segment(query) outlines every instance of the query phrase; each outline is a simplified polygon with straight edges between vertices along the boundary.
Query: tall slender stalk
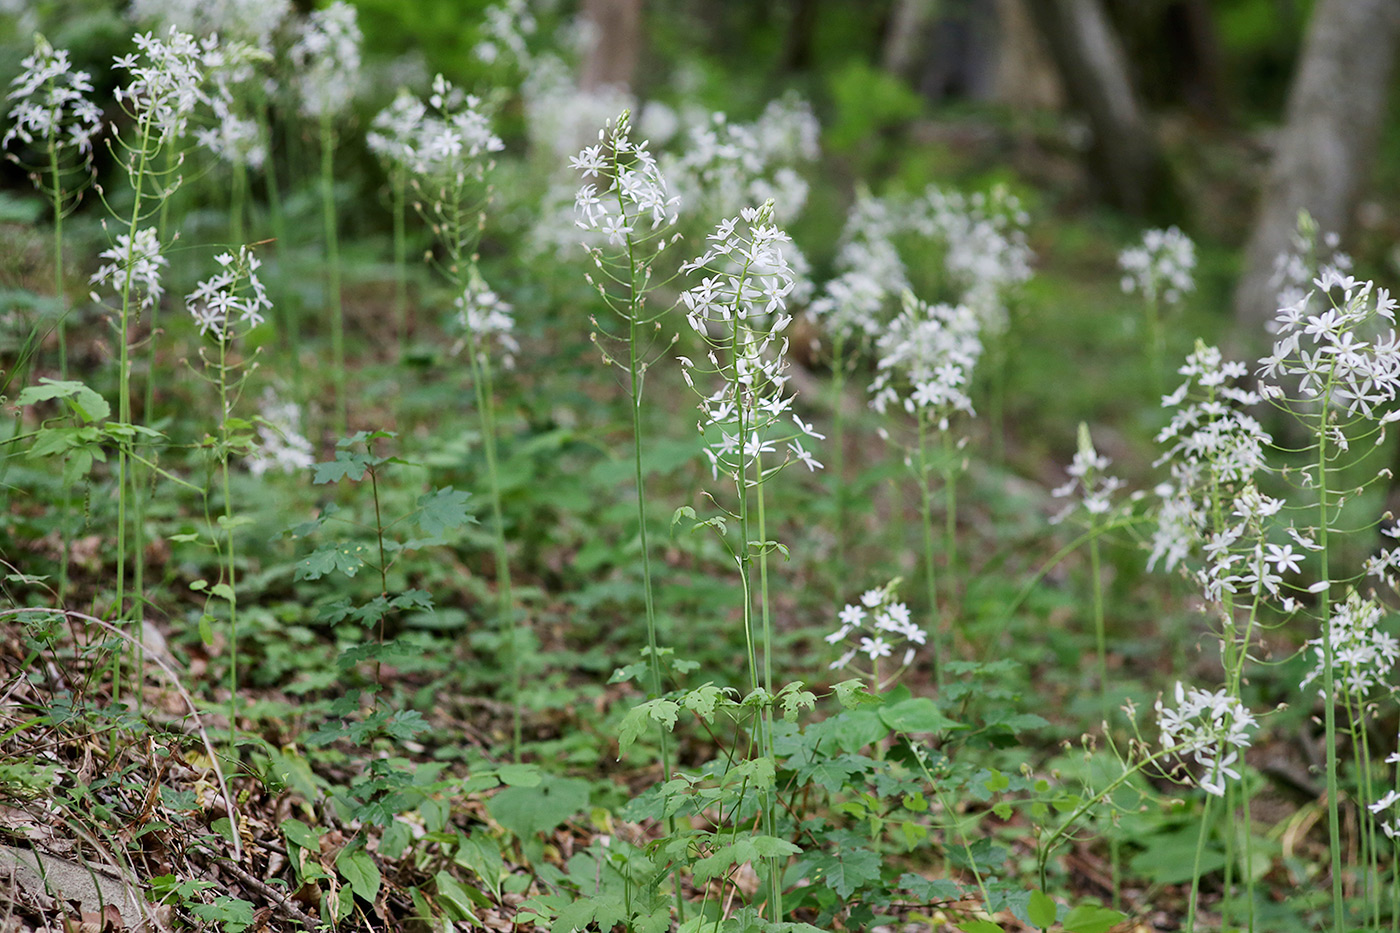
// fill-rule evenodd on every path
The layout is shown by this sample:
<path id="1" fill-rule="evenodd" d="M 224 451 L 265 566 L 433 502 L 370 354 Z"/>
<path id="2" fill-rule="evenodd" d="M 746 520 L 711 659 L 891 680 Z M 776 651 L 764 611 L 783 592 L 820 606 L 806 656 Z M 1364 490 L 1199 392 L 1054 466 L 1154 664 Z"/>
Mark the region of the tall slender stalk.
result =
<path id="1" fill-rule="evenodd" d="M 934 558 L 934 548 L 933 493 L 929 482 L 932 471 L 927 458 L 927 415 L 921 411 L 917 417 L 918 440 L 917 463 L 921 509 L 920 514 L 923 536 L 923 557 L 926 597 L 930 619 L 930 643 L 935 683 L 941 691 L 944 684 L 945 652 L 943 627 L 938 598 L 937 577 Z"/>
<path id="2" fill-rule="evenodd" d="M 334 115 L 326 110 L 320 117 L 321 166 L 320 187 L 325 248 L 327 295 L 330 314 L 333 378 L 335 401 L 335 428 L 339 436 L 348 433 L 347 375 L 345 366 L 344 323 L 337 215 L 334 188 L 334 148 L 335 144 Z"/>

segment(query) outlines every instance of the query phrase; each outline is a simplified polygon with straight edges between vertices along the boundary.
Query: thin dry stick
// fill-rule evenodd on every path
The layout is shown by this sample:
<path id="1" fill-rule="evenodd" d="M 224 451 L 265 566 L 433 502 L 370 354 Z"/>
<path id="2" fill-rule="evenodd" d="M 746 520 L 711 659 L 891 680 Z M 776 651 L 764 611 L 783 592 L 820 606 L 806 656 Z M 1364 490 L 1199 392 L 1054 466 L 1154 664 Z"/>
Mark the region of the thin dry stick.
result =
<path id="1" fill-rule="evenodd" d="M 194 702 L 183 686 L 174 670 L 153 653 L 145 653 L 145 659 L 157 665 L 167 676 L 189 709 L 198 732 L 209 756 L 225 805 L 225 809 L 229 819 L 235 858 L 241 861 L 243 853 L 239 838 L 238 823 L 232 802 L 232 797 L 219 764 L 217 755 Z M 18 614 L 59 612 L 69 618 L 91 623 L 127 641 L 137 644 L 137 639 L 103 620 L 74 610 L 57 610 L 40 607 L 0 610 L 0 618 Z"/>

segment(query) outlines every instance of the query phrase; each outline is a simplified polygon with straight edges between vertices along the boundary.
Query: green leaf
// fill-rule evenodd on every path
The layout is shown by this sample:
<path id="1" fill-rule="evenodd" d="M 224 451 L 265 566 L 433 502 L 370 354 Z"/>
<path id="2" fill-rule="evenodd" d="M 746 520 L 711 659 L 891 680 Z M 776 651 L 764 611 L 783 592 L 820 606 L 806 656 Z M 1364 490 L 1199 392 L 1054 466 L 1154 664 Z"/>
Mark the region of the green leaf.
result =
<path id="1" fill-rule="evenodd" d="M 381 874 L 371 855 L 363 847 L 354 850 L 344 849 L 337 856 L 335 862 L 337 869 L 350 885 L 355 895 L 370 903 L 374 903 L 378 893 L 381 881 Z"/>
<path id="2" fill-rule="evenodd" d="M 495 769 L 495 772 L 503 784 L 511 786 L 530 787 L 538 786 L 544 779 L 538 765 L 528 764 L 510 763 L 502 765 Z"/>
<path id="3" fill-rule="evenodd" d="M 438 897 L 446 903 L 455 919 L 469 922 L 480 926 L 480 919 L 474 914 L 472 899 L 465 888 L 446 871 L 439 871 L 433 877 Z"/>
<path id="4" fill-rule="evenodd" d="M 1057 906 L 1055 901 L 1039 889 L 1032 891 L 1027 906 L 1027 915 L 1033 925 L 1042 929 L 1047 929 L 1055 923 L 1057 915 Z"/>
<path id="5" fill-rule="evenodd" d="M 681 697 L 681 704 L 707 722 L 712 720 L 717 705 L 724 696 L 724 690 L 710 682 L 689 691 Z"/>
<path id="6" fill-rule="evenodd" d="M 1003 928 L 998 924 L 992 921 L 984 919 L 970 919 L 959 923 L 958 928 L 965 933 L 1004 933 Z"/>
<path id="7" fill-rule="evenodd" d="M 652 723 L 659 723 L 668 730 L 674 727 L 680 707 L 676 702 L 663 698 L 659 698 L 635 707 L 627 713 L 619 727 L 619 753 L 623 752 L 645 732 L 651 728 Z"/>
<path id="8" fill-rule="evenodd" d="M 364 566 L 370 553 L 364 544 L 338 543 L 320 547 L 297 563 L 295 573 L 295 580 L 317 580 L 329 573 L 340 572 L 352 578 Z"/>
<path id="9" fill-rule="evenodd" d="M 422 533 L 430 537 L 439 538 L 449 531 L 454 531 L 477 520 L 470 513 L 466 505 L 471 493 L 456 490 L 450 486 L 433 491 L 417 501 L 417 510 L 412 516 Z"/>
<path id="10" fill-rule="evenodd" d="M 860 706 L 879 703 L 880 699 L 869 692 L 864 681 L 859 679 L 851 679 L 837 684 L 833 688 L 839 702 L 845 709 L 854 709 Z"/>
<path id="11" fill-rule="evenodd" d="M 1070 910 L 1064 918 L 1063 925 L 1067 933 L 1105 933 L 1125 919 L 1124 913 L 1100 906 L 1081 905 Z"/>
<path id="12" fill-rule="evenodd" d="M 319 853 L 321 833 L 313 829 L 303 822 L 293 817 L 282 821 L 281 828 L 289 843 L 291 843 L 313 852 Z"/>
<path id="13" fill-rule="evenodd" d="M 675 510 L 671 523 L 672 528 L 680 522 L 684 517 L 693 520 L 696 518 L 696 513 L 693 507 L 687 506 L 682 506 Z"/>
<path id="14" fill-rule="evenodd" d="M 879 878 L 882 859 L 878 853 L 863 847 L 854 847 L 835 853 L 821 853 L 807 861 L 813 880 L 830 886 L 842 899 L 847 899 L 860 887 Z"/>
<path id="15" fill-rule="evenodd" d="M 796 773 L 799 783 L 811 782 L 832 793 L 840 791 L 842 787 L 849 783 L 852 776 L 865 773 L 875 761 L 864 756 L 846 754 L 836 757 L 818 757 L 815 761 L 799 766 Z"/>
<path id="16" fill-rule="evenodd" d="M 487 804 L 487 808 L 493 818 L 521 840 L 532 838 L 538 833 L 551 831 L 570 817 L 587 807 L 590 799 L 590 786 L 587 780 L 550 776 L 535 787 L 509 787 L 496 794 Z"/>
<path id="17" fill-rule="evenodd" d="M 84 421 L 89 423 L 107 419 L 111 411 L 109 403 L 96 392 L 79 381 L 60 381 L 47 378 L 40 378 L 40 385 L 26 387 L 20 393 L 17 400 L 18 406 L 31 405 L 41 401 L 63 399 Z"/>
<path id="18" fill-rule="evenodd" d="M 362 479 L 371 465 L 377 462 L 375 458 L 338 448 L 333 461 L 314 464 L 313 484 L 335 483 L 345 479 L 358 481 Z"/>
<path id="19" fill-rule="evenodd" d="M 907 734 L 922 733 L 938 733 L 967 728 L 961 724 L 946 717 L 930 697 L 913 697 L 881 709 L 879 713 L 881 720 L 894 731 Z"/>

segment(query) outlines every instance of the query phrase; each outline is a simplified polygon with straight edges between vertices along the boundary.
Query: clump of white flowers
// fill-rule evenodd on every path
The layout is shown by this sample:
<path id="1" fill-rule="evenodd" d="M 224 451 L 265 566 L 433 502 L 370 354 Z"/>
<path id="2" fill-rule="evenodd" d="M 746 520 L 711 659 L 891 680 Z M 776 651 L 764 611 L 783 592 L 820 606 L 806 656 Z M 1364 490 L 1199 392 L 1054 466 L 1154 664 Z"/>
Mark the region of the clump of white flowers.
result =
<path id="1" fill-rule="evenodd" d="M 8 99 L 16 102 L 9 113 L 10 127 L 0 142 L 0 147 L 8 148 L 17 140 L 28 145 L 38 144 L 46 150 L 51 146 L 60 154 L 76 150 L 85 160 L 92 156 L 92 139 L 101 126 L 101 110 L 86 96 L 93 92 L 90 73 L 73 69 L 66 50 L 56 49 L 42 36 L 36 36 L 34 51 L 21 62 L 21 72 L 12 82 Z"/>
<path id="2" fill-rule="evenodd" d="M 553 165 L 560 163 L 594 138 L 597 128 L 621 112 L 635 107 L 635 100 L 625 90 L 608 86 L 591 89 L 580 88 L 572 70 L 558 56 L 542 55 L 535 59 L 521 88 L 526 119 L 526 130 L 531 149 Z"/>
<path id="3" fill-rule="evenodd" d="M 355 97 L 360 80 L 362 35 L 354 6 L 341 0 L 336 0 L 330 6 L 312 12 L 303 25 L 297 40 L 290 50 L 290 58 L 295 67 L 295 78 L 303 114 L 313 118 L 328 118 L 346 110 Z"/>
<path id="4" fill-rule="evenodd" d="M 506 0 L 488 6 L 483 12 L 482 38 L 473 49 L 477 58 L 488 65 L 500 62 L 512 62 L 522 70 L 528 72 L 534 59 L 527 43 L 538 31 L 538 23 L 529 8 L 528 0 Z"/>
<path id="5" fill-rule="evenodd" d="M 705 450 L 716 475 L 734 480 L 743 491 L 761 483 L 795 459 L 814 471 L 822 466 L 803 446 L 803 438 L 824 438 L 792 411 L 793 398 L 788 388 L 786 331 L 792 320 L 785 303 L 795 281 L 784 252 L 790 237 L 775 225 L 771 201 L 760 208 L 744 208 L 738 217 L 724 220 L 709 237 L 710 245 L 704 254 L 681 267 L 683 272 L 703 272 L 703 281 L 680 295 L 688 323 L 709 345 L 707 368 L 682 357 L 680 361 L 687 382 L 694 388 L 696 373 L 720 375 L 722 383 L 710 394 L 702 396 L 700 429 L 710 439 Z M 764 454 L 778 455 L 781 444 L 782 460 L 763 462 Z"/>
<path id="6" fill-rule="evenodd" d="M 1123 250 L 1118 257 L 1118 265 L 1122 272 L 1121 287 L 1126 294 L 1141 293 L 1150 304 L 1175 305 L 1194 290 L 1195 246 L 1191 239 L 1173 225 L 1165 230 L 1153 229 L 1145 230 L 1141 244 Z"/>
<path id="7" fill-rule="evenodd" d="M 1241 702 L 1224 691 L 1209 692 L 1195 688 L 1186 689 L 1179 681 L 1175 688 L 1176 708 L 1165 708 L 1160 696 L 1155 705 L 1158 717 L 1163 748 L 1184 759 L 1189 755 L 1204 772 L 1193 780 L 1209 795 L 1224 797 L 1227 779 L 1239 780 L 1240 774 L 1236 768 L 1239 758 L 1239 750 L 1251 746 L 1250 730 L 1256 726 L 1256 719 Z"/>
<path id="8" fill-rule="evenodd" d="M 942 249 L 943 269 L 952 292 L 960 302 L 974 311 L 986 333 L 997 334 L 1005 332 L 1010 322 L 1008 303 L 1013 293 L 1031 277 L 1033 254 L 1028 245 L 1026 230 L 1030 220 L 1018 197 L 999 184 L 987 192 L 964 193 L 931 185 L 910 205 L 905 223 L 908 230 Z"/>
<path id="9" fill-rule="evenodd" d="M 1258 420 L 1243 409 L 1259 404 L 1259 395 L 1236 384 L 1248 374 L 1243 363 L 1225 360 L 1220 350 L 1200 342 L 1177 372 L 1187 378 L 1173 393 L 1163 398 L 1163 407 L 1174 410 L 1170 423 L 1157 434 L 1156 443 L 1167 447 L 1155 465 L 1168 465 L 1172 479 L 1155 490 L 1162 501 L 1151 543 L 1150 569 L 1160 560 L 1169 571 L 1191 555 L 1205 540 L 1213 504 L 1227 499 L 1251 482 L 1256 472 L 1264 466 L 1266 447 L 1273 442 Z"/>
<path id="10" fill-rule="evenodd" d="M 1394 330 L 1397 301 L 1371 281 L 1361 282 L 1334 267 L 1325 267 L 1314 283 L 1316 290 L 1280 310 L 1276 316 L 1277 334 L 1271 355 L 1260 361 L 1261 394 L 1274 400 L 1334 405 L 1350 418 L 1373 421 L 1381 427 L 1400 418 L 1400 411 L 1390 407 L 1400 389 L 1400 339 Z M 1345 451 L 1349 440 L 1341 425 L 1333 423 L 1328 430 L 1329 440 Z M 1287 396 L 1292 391 L 1299 393 L 1296 399 Z M 1292 388 L 1286 390 L 1281 382 L 1287 382 Z"/>
<path id="11" fill-rule="evenodd" d="M 303 433 L 301 411 L 295 402 L 280 399 L 271 387 L 264 389 L 257 426 L 258 443 L 250 453 L 247 463 L 250 472 L 257 477 L 273 470 L 288 474 L 311 468 L 315 462 L 313 446 Z"/>
<path id="12" fill-rule="evenodd" d="M 149 310 L 159 302 L 164 292 L 161 280 L 161 269 L 169 264 L 162 252 L 156 229 L 148 227 L 138 229 L 133 237 L 122 233 L 115 237 L 113 245 L 99 255 L 100 259 L 107 260 L 92 276 L 90 281 L 96 285 L 107 286 L 133 306 Z M 91 295 L 93 302 L 101 302 L 95 290 Z"/>
<path id="13" fill-rule="evenodd" d="M 868 590 L 862 594 L 858 602 L 845 605 L 838 615 L 838 627 L 824 638 L 828 644 L 848 646 L 841 656 L 829 665 L 831 670 L 850 668 L 871 679 L 873 692 L 878 692 L 890 684 L 913 663 L 918 648 L 927 644 L 928 632 L 913 623 L 908 605 L 895 599 L 896 591 L 900 581 L 896 578 L 880 588 Z M 900 658 L 897 669 L 884 677 L 880 672 L 882 658 Z M 869 669 L 863 670 L 852 667 L 861 657 Z"/>
<path id="14" fill-rule="evenodd" d="M 291 0 L 132 0 L 128 8 L 128 16 L 137 23 L 155 23 L 197 35 L 217 35 L 249 42 L 266 51 L 271 51 L 273 36 L 291 12 Z"/>
<path id="15" fill-rule="evenodd" d="M 221 270 L 199 284 L 185 299 L 187 310 L 200 329 L 201 335 L 212 335 L 216 341 L 225 342 L 244 334 L 265 321 L 264 311 L 272 309 L 272 303 L 257 273 L 262 263 L 247 246 L 241 246 L 237 254 L 223 253 L 214 258 Z"/>
<path id="16" fill-rule="evenodd" d="M 883 415 L 892 403 L 941 431 L 949 430 L 950 419 L 957 411 L 972 416 L 974 411 L 968 391 L 973 370 L 983 351 L 977 319 L 965 305 L 930 305 L 905 292 L 903 310 L 877 342 L 876 376 L 870 387 L 872 408 Z"/>
<path id="17" fill-rule="evenodd" d="M 770 103 L 754 123 L 736 123 L 722 113 L 711 114 L 709 120 L 692 126 L 682 154 L 666 163 L 665 169 L 686 202 L 703 216 L 734 216 L 742 205 L 771 201 L 777 206 L 776 222 L 785 223 L 799 215 L 806 201 L 809 186 L 796 168 L 817 158 L 820 127 L 808 102 L 791 94 Z"/>
<path id="18" fill-rule="evenodd" d="M 647 239 L 662 228 L 673 226 L 677 221 L 680 198 L 669 193 L 667 182 L 645 141 L 636 144 L 630 139 L 630 115 L 625 111 L 614 121 L 610 121 L 599 133 L 599 143 L 586 147 L 570 160 L 570 167 L 579 172 L 584 180 L 575 197 L 575 224 L 579 230 L 595 233 L 610 246 L 621 247 Z"/>
<path id="19" fill-rule="evenodd" d="M 1348 694 L 1354 703 L 1364 699 L 1377 687 L 1389 687 L 1392 673 L 1400 656 L 1400 641 L 1379 626 L 1385 615 L 1384 607 L 1372 599 L 1364 599 L 1353 590 L 1344 602 L 1334 604 L 1328 623 L 1328 630 L 1334 674 L 1334 691 Z M 1301 681 L 1302 688 L 1322 680 L 1325 654 L 1321 636 L 1308 642 L 1317 663 Z"/>
<path id="20" fill-rule="evenodd" d="M 420 129 L 427 118 L 427 105 L 407 88 L 400 88 L 390 105 L 379 112 L 372 121 L 366 140 L 369 149 L 389 167 L 408 169 L 416 156 Z"/>
<path id="21" fill-rule="evenodd" d="M 514 324 L 513 307 L 487 286 L 479 274 L 471 275 L 462 293 L 454 300 L 459 323 L 471 337 L 479 357 L 483 357 L 494 343 L 502 352 L 502 365 L 509 370 L 514 364 L 514 355 L 520 350 L 513 334 Z"/>
<path id="22" fill-rule="evenodd" d="M 859 191 L 846 221 L 836 261 L 840 274 L 828 282 L 808 308 L 808 312 L 837 340 L 844 342 L 860 342 L 877 337 L 893 314 L 890 308 L 909 287 L 905 266 L 895 245 L 895 239 L 901 231 L 903 219 L 889 201 L 872 196 L 868 191 Z"/>
<path id="23" fill-rule="evenodd" d="M 171 27 L 163 38 L 151 33 L 139 34 L 132 39 L 138 51 L 115 59 L 115 67 L 129 73 L 128 84 L 115 90 L 115 98 L 125 111 L 136 120 L 135 142 L 124 150 L 129 173 L 134 175 L 138 170 L 142 150 L 166 145 L 185 135 L 190 117 L 198 106 L 208 101 L 203 86 L 208 69 L 224 63 L 217 38 L 211 37 L 200 39 Z"/>
<path id="24" fill-rule="evenodd" d="M 1093 444 L 1087 424 L 1080 423 L 1077 450 L 1067 471 L 1069 479 L 1051 492 L 1054 498 L 1071 498 L 1070 502 L 1049 521 L 1057 525 L 1081 506 L 1094 523 L 1113 509 L 1113 495 L 1125 485 L 1122 480 L 1106 473 L 1112 462 L 1109 458 L 1098 453 Z"/>
<path id="25" fill-rule="evenodd" d="M 1340 237 L 1336 232 L 1319 230 L 1316 221 L 1304 210 L 1299 215 L 1297 226 L 1290 236 L 1289 248 L 1275 257 L 1269 286 L 1277 291 L 1277 307 L 1290 307 L 1300 302 L 1311 288 L 1311 284 L 1323 267 L 1330 266 L 1344 273 L 1352 271 L 1353 261 L 1350 255 L 1340 250 Z"/>
<path id="26" fill-rule="evenodd" d="M 503 150 L 504 144 L 492 129 L 478 97 L 465 94 L 439 74 L 434 79 L 426 113 L 419 122 L 416 135 L 406 149 L 412 171 L 424 182 L 454 188 L 481 181 L 491 166 L 490 154 Z"/>

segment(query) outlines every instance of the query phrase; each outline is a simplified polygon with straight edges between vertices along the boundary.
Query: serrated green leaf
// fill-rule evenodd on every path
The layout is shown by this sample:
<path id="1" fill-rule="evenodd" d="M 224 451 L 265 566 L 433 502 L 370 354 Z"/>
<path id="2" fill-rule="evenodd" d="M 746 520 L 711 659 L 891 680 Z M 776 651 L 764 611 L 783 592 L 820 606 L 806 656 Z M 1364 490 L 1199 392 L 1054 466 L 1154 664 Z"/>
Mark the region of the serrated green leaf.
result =
<path id="1" fill-rule="evenodd" d="M 61 399 L 84 421 L 89 423 L 107 419 L 111 413 L 110 404 L 100 395 L 81 382 L 53 380 L 48 378 L 40 378 L 40 385 L 25 387 L 19 394 L 17 404 L 21 406 L 31 405 L 41 401 Z"/>
<path id="2" fill-rule="evenodd" d="M 822 853 L 806 860 L 813 881 L 830 886 L 842 899 L 847 899 L 859 888 L 879 877 L 882 860 L 878 853 L 863 847 L 850 847 L 835 853 Z"/>
<path id="3" fill-rule="evenodd" d="M 864 681 L 857 679 L 852 679 L 836 684 L 833 689 L 836 696 L 841 705 L 847 709 L 854 709 L 861 706 L 879 703 L 880 699 L 869 692 Z"/>
<path id="4" fill-rule="evenodd" d="M 717 705 L 724 696 L 724 690 L 710 682 L 689 691 L 680 698 L 683 706 L 707 722 L 712 720 Z"/>
<path id="5" fill-rule="evenodd" d="M 417 508 L 412 517 L 422 534 L 435 538 L 440 538 L 450 531 L 454 531 L 477 520 L 466 507 L 471 494 L 448 486 L 434 491 L 419 498 Z"/>
<path id="6" fill-rule="evenodd" d="M 491 798 L 486 807 L 495 820 L 520 839 L 531 839 L 538 833 L 551 831 L 569 818 L 587 807 L 590 796 L 590 786 L 586 780 L 549 776 L 536 787 L 508 787 Z"/>
<path id="7" fill-rule="evenodd" d="M 297 563 L 295 573 L 295 580 L 317 580 L 329 573 L 340 572 L 353 578 L 364 565 L 371 553 L 364 544 L 338 543 L 320 547 Z"/>
<path id="8" fill-rule="evenodd" d="M 676 702 L 663 698 L 659 698 L 635 707 L 627 713 L 619 727 L 619 752 L 625 752 L 642 734 L 650 729 L 653 723 L 658 723 L 668 730 L 675 726 L 680 707 Z"/>

